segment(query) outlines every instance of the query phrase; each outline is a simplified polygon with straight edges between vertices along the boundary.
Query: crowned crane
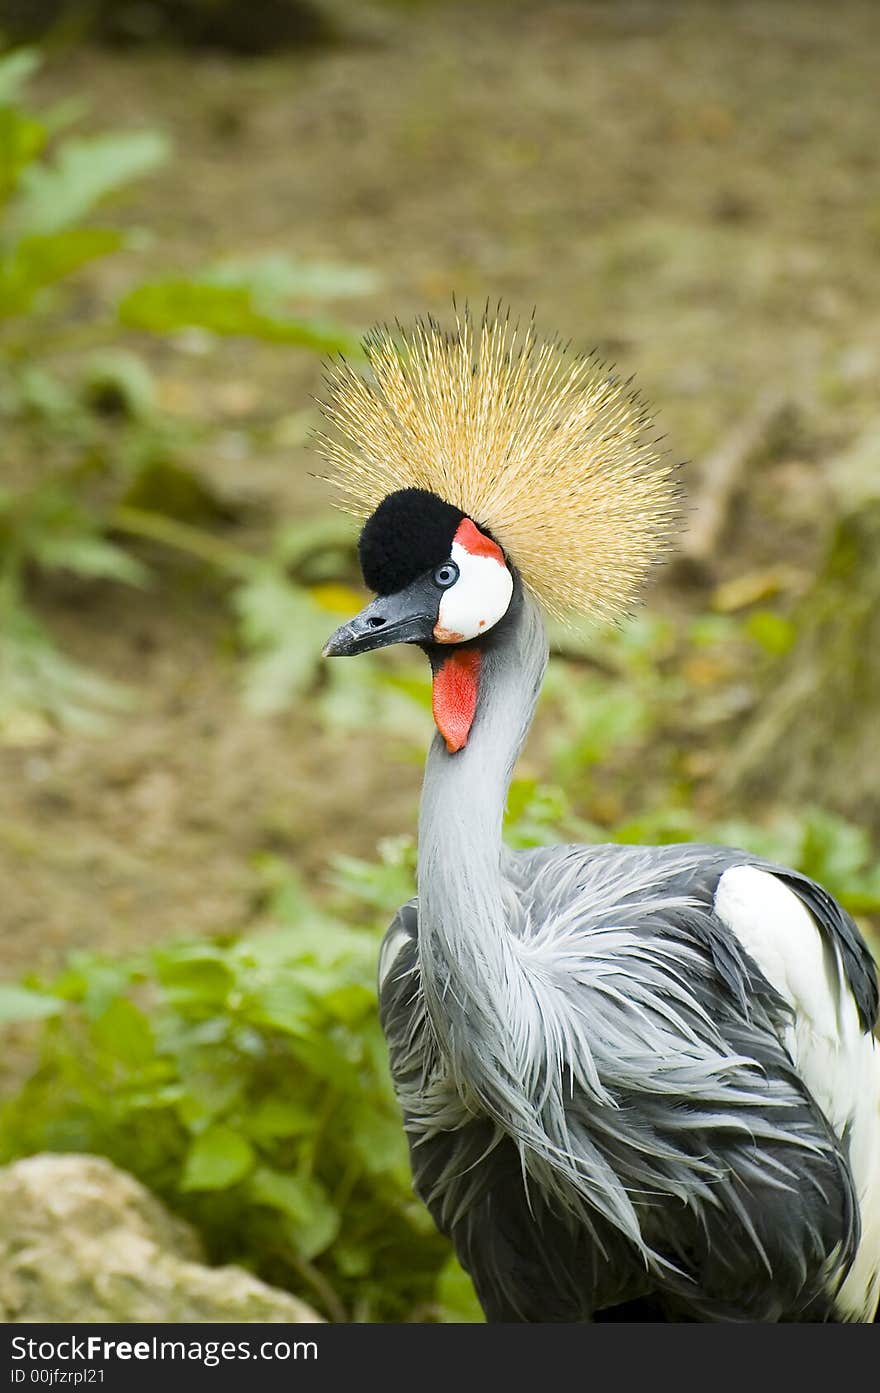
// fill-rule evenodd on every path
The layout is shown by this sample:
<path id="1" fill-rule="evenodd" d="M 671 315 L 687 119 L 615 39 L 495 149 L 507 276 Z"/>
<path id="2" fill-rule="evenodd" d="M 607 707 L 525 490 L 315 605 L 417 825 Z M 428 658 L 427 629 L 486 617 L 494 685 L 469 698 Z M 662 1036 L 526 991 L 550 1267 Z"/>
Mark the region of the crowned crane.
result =
<path id="1" fill-rule="evenodd" d="M 880 1293 L 880 1050 L 872 1035 L 879 1008 L 876 968 L 854 922 L 820 884 L 737 849 L 706 845 L 559 845 L 513 853 L 502 842 L 502 820 L 510 778 L 533 717 L 548 654 L 542 614 L 611 619 L 625 611 L 675 525 L 676 487 L 638 395 L 596 363 L 502 320 L 463 313 L 450 333 L 428 320 L 396 335 L 377 329 L 367 338 L 368 379 L 342 361 L 331 369 L 322 447 L 348 508 L 365 519 L 358 546 L 363 576 L 376 598 L 328 639 L 327 656 L 354 655 L 401 642 L 420 646 L 432 665 L 435 736 L 427 759 L 419 820 L 418 897 L 399 910 L 382 944 L 379 972 L 380 1013 L 408 1138 L 415 1188 L 471 1276 L 487 1319 L 495 1321 L 872 1321 Z"/>

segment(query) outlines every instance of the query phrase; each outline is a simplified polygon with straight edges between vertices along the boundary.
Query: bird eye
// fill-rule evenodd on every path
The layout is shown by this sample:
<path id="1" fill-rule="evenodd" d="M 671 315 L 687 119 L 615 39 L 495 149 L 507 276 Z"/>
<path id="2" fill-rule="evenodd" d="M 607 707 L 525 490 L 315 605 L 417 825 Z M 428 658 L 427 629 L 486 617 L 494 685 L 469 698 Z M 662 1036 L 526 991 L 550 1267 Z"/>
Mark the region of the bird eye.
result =
<path id="1" fill-rule="evenodd" d="M 439 587 L 444 589 L 453 585 L 459 577 L 459 567 L 452 561 L 447 561 L 435 569 L 433 576 L 434 583 Z"/>

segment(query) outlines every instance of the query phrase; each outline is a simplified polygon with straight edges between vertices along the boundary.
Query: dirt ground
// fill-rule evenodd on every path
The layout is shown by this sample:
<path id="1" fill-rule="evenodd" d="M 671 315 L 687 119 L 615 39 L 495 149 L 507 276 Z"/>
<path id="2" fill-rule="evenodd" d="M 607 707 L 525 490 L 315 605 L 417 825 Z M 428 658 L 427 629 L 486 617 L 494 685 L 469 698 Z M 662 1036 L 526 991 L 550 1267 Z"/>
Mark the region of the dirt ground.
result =
<path id="1" fill-rule="evenodd" d="M 447 309 L 452 293 L 480 302 L 501 297 L 584 347 L 596 345 L 638 377 L 696 488 L 702 459 L 770 384 L 796 403 L 798 430 L 754 478 L 717 558 L 719 579 L 780 560 L 812 566 L 824 523 L 823 462 L 875 413 L 880 347 L 880 160 L 877 84 L 880 7 L 871 3 L 738 3 L 500 3 L 356 9 L 357 42 L 323 53 L 238 64 L 215 57 L 74 53 L 50 62 L 38 88 L 49 99 L 86 94 L 93 127 L 159 125 L 174 138 L 175 159 L 127 199 L 118 216 L 153 233 L 149 241 L 84 278 L 84 302 L 111 301 L 145 274 L 193 269 L 213 257 L 280 251 L 311 259 L 352 261 L 380 272 L 381 289 L 337 309 L 354 322 Z M 53 968 L 70 946 L 121 949 L 173 935 L 243 926 L 259 911 L 258 852 L 284 853 L 317 880 L 332 850 L 371 854 L 379 836 L 413 828 L 421 769 L 387 734 L 344 739 L 321 731 L 307 703 L 276 718 L 257 718 L 241 708 L 228 622 L 218 596 L 174 570 L 148 595 L 108 586 L 47 591 L 41 612 L 72 654 L 133 685 L 138 703 L 105 737 L 62 735 L 36 747 L 0 749 L 0 951 L 5 975 Z M 317 511 L 326 503 L 314 464 L 285 427 L 319 382 L 316 360 L 284 350 L 230 341 L 206 352 L 198 342 L 151 344 L 134 341 L 151 359 L 167 409 L 216 424 L 216 446 L 199 458 L 208 477 L 266 517 Z"/>

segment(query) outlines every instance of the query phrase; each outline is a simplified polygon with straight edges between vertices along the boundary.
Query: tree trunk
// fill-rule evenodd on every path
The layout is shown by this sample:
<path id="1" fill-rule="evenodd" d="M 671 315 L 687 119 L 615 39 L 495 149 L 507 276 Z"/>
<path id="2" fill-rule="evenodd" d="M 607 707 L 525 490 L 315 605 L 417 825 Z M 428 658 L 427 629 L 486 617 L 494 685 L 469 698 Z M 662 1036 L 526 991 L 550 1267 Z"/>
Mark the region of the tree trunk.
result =
<path id="1" fill-rule="evenodd" d="M 738 802 L 747 805 L 754 801 L 821 804 L 880 831 L 880 423 L 876 423 L 829 470 L 839 509 L 822 568 L 795 614 L 797 638 L 791 651 L 768 670 L 758 711 L 740 743 L 731 768 L 728 786 Z"/>

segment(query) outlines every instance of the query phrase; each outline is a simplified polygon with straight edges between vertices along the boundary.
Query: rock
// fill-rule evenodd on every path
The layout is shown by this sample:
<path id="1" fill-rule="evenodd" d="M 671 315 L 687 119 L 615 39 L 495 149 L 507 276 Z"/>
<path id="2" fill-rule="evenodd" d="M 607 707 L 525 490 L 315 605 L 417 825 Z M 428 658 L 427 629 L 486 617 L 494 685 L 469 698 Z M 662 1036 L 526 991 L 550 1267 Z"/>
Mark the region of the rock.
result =
<path id="1" fill-rule="evenodd" d="M 39 1154 L 0 1169 L 0 1322 L 315 1322 L 322 1318 L 291 1294 L 269 1286 L 238 1267 L 211 1268 L 203 1263 L 198 1241 L 191 1227 L 170 1214 L 138 1181 L 103 1158 L 87 1155 Z"/>

